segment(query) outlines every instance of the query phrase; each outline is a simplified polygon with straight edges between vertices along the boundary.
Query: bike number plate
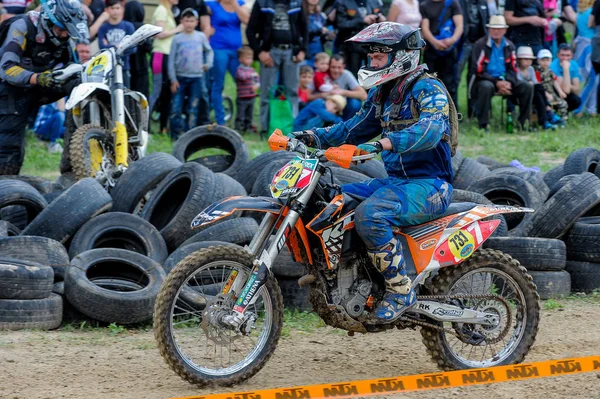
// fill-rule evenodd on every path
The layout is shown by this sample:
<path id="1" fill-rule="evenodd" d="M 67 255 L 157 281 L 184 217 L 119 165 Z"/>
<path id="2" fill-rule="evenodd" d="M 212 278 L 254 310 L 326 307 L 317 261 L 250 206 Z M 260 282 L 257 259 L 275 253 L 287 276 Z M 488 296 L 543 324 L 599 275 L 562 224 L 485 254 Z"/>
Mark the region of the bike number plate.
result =
<path id="1" fill-rule="evenodd" d="M 274 198 L 280 198 L 299 193 L 303 189 L 309 185 L 317 165 L 317 160 L 304 160 L 298 157 L 295 157 L 276 173 L 271 183 L 270 188 L 271 193 Z"/>

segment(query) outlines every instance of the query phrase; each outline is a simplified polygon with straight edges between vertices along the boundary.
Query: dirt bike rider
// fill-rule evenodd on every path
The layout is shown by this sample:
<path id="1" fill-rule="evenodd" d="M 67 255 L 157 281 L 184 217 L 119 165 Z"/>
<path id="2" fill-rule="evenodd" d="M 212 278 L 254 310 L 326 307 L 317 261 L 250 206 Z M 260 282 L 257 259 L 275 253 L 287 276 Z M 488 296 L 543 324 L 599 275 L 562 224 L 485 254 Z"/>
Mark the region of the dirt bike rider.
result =
<path id="1" fill-rule="evenodd" d="M 425 75 L 428 67 L 419 64 L 420 52 L 425 43 L 419 30 L 393 22 L 372 24 L 348 40 L 364 46 L 368 54 L 368 64 L 358 71 L 359 84 L 369 91 L 367 99 L 360 110 L 353 118 L 329 127 L 291 134 L 310 146 L 319 141 L 323 148 L 348 143 L 358 145 L 359 154 L 381 153 L 389 177 L 344 185 L 341 191 L 364 200 L 356 209 L 355 228 L 366 245 L 372 262 L 383 274 L 386 284 L 386 293 L 375 311 L 376 322 L 388 323 L 395 320 L 417 301 L 409 279 L 406 274 L 405 262 L 400 241 L 395 238 L 391 227 L 421 224 L 431 220 L 445 211 L 452 200 L 452 178 L 448 93 L 442 83 L 430 75 Z M 379 141 L 367 142 L 381 134 Z"/>
<path id="2" fill-rule="evenodd" d="M 53 68 L 73 62 L 73 57 L 68 38 L 72 37 L 77 41 L 85 41 L 90 38 L 85 15 L 80 0 L 41 0 L 41 11 L 31 11 L 21 16 L 14 17 L 4 23 L 10 25 L 1 27 L 2 32 L 7 32 L 0 50 L 0 175 L 11 174 L 18 174 L 22 165 L 25 151 L 25 130 L 29 114 L 37 109 L 39 105 L 51 103 L 69 94 L 72 84 L 64 85 L 52 75 Z"/>

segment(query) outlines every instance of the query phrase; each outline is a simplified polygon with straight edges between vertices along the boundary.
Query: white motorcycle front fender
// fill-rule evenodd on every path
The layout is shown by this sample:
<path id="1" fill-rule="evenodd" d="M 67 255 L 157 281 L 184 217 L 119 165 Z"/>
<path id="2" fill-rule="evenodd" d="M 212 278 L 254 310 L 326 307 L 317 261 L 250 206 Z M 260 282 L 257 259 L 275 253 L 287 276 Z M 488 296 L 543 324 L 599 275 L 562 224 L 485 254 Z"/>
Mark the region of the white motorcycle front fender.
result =
<path id="1" fill-rule="evenodd" d="M 110 93 L 110 89 L 106 84 L 100 83 L 80 83 L 71 93 L 69 97 L 65 106 L 67 110 L 70 110 L 79 104 L 97 90 L 102 90 Z"/>

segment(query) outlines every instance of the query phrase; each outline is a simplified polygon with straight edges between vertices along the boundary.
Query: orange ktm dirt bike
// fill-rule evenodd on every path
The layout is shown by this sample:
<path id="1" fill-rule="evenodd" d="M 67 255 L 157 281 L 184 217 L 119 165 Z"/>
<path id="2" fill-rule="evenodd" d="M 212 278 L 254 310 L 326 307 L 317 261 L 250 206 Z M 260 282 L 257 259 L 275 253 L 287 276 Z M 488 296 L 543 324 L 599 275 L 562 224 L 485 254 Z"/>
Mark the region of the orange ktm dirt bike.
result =
<path id="1" fill-rule="evenodd" d="M 209 206 L 193 220 L 192 228 L 207 225 L 238 211 L 265 212 L 264 217 L 256 235 L 248 246 L 215 246 L 197 251 L 182 260 L 168 275 L 157 298 L 154 315 L 154 330 L 160 353 L 172 369 L 187 381 L 201 385 L 212 383 L 231 385 L 248 379 L 262 368 L 275 350 L 282 330 L 283 306 L 280 290 L 271 272 L 273 262 L 286 243 L 296 262 L 304 264 L 307 273 L 298 280 L 300 285 L 309 287 L 309 297 L 314 309 L 328 325 L 349 331 L 349 335 L 399 329 L 420 327 L 424 344 L 438 366 L 443 369 L 459 369 L 500 365 L 522 362 L 534 342 L 539 324 L 539 297 L 531 277 L 518 261 L 501 252 L 480 247 L 499 225 L 499 220 L 482 220 L 492 215 L 515 212 L 533 212 L 527 208 L 459 203 L 453 204 L 439 218 L 425 224 L 394 229 L 397 238 L 402 241 L 408 268 L 414 268 L 418 274 L 413 283 L 417 296 L 417 303 L 392 324 L 381 324 L 372 314 L 385 291 L 383 276 L 371 263 L 363 243 L 354 230 L 354 210 L 360 202 L 326 181 L 326 160 L 348 168 L 351 163 L 370 159 L 372 155 L 354 156 L 357 147 L 348 145 L 322 150 L 311 150 L 297 140 L 288 138 L 276 131 L 269 139 L 270 149 L 294 151 L 300 153 L 275 175 L 270 186 L 272 197 L 231 197 Z"/>

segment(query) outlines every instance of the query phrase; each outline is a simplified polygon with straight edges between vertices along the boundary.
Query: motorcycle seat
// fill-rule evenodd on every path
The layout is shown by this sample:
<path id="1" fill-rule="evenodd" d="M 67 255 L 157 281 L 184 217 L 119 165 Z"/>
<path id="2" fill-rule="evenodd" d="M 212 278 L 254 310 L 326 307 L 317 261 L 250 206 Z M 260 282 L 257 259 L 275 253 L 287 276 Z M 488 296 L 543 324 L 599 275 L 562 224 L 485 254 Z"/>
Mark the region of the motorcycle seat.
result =
<path id="1" fill-rule="evenodd" d="M 471 202 L 458 202 L 454 203 L 451 203 L 445 212 L 437 218 L 442 218 L 454 214 L 471 210 L 472 209 L 478 205 L 478 204 Z"/>

